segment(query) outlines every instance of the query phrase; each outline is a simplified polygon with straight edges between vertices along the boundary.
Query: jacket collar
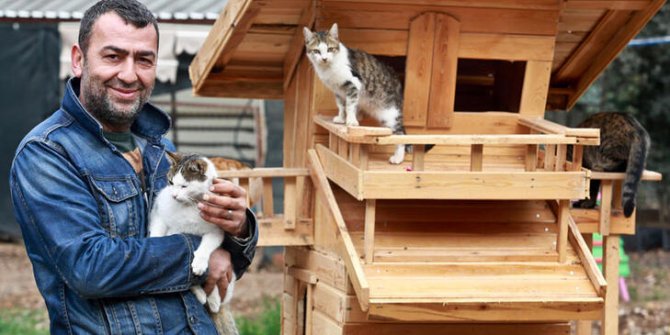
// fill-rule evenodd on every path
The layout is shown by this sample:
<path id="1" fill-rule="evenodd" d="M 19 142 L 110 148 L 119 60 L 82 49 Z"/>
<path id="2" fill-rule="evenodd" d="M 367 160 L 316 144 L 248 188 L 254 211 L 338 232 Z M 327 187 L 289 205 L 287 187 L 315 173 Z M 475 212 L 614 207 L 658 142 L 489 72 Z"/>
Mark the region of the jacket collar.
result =
<path id="1" fill-rule="evenodd" d="M 137 118 L 131 127 L 131 131 L 137 135 L 146 138 L 152 143 L 156 143 L 160 142 L 161 138 L 169 129 L 171 125 L 170 117 L 164 112 L 150 103 L 146 103 L 142 108 Z M 65 93 L 62 102 L 62 108 L 71 115 L 86 129 L 106 142 L 102 134 L 102 125 L 84 108 L 79 99 L 80 85 L 80 78 L 74 77 L 67 82 Z"/>

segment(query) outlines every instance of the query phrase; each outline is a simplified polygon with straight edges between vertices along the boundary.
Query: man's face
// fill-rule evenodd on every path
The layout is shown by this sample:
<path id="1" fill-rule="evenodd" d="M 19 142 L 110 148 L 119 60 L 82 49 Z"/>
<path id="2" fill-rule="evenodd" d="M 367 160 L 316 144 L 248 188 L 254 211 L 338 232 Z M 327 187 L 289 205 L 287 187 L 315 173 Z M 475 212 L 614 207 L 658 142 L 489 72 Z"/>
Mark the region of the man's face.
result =
<path id="1" fill-rule="evenodd" d="M 101 16 L 94 24 L 90 38 L 87 52 L 84 56 L 77 45 L 73 50 L 73 69 L 76 76 L 81 78 L 80 99 L 84 107 L 102 123 L 105 130 L 118 131 L 127 130 L 138 114 L 141 108 L 148 100 L 154 87 L 156 72 L 157 48 L 157 34 L 153 25 L 148 25 L 143 28 L 137 28 L 131 24 L 127 24 L 115 13 L 111 12 Z M 78 53 L 82 58 L 78 68 L 75 62 Z"/>

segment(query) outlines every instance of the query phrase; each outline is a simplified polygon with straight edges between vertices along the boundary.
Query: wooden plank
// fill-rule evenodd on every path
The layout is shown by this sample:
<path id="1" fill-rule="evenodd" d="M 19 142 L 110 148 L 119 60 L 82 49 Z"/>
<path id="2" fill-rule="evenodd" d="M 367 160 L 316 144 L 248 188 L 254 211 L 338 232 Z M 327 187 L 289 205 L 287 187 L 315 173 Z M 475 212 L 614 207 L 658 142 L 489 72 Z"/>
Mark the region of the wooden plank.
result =
<path id="1" fill-rule="evenodd" d="M 366 199 L 365 202 L 365 221 L 364 244 L 364 252 L 365 262 L 369 264 L 374 262 L 374 250 L 375 228 L 375 217 L 376 201 L 373 199 Z"/>
<path id="2" fill-rule="evenodd" d="M 341 28 L 339 31 L 340 38 L 347 47 L 352 48 L 361 49 L 372 55 L 395 56 L 405 56 L 408 52 L 408 31 L 392 30 L 368 29 L 355 28 L 357 29 Z"/>
<path id="3" fill-rule="evenodd" d="M 289 50 L 284 59 L 283 71 L 284 79 L 284 89 L 286 89 L 292 79 L 300 59 L 303 55 L 304 45 L 303 27 L 312 27 L 315 20 L 316 10 L 315 8 L 316 2 L 311 2 L 307 7 L 303 9 L 292 39 L 290 43 Z"/>
<path id="4" fill-rule="evenodd" d="M 308 270 L 293 266 L 289 266 L 287 270 L 289 275 L 307 284 L 312 284 L 312 285 L 317 283 L 318 279 L 315 274 Z"/>
<path id="5" fill-rule="evenodd" d="M 561 135 L 523 134 L 497 135 L 438 135 L 428 134 L 426 135 L 393 135 L 381 137 L 377 137 L 371 140 L 376 144 L 382 145 L 401 144 L 427 144 L 464 145 L 485 145 L 538 144 L 572 144 L 576 143 L 576 139 L 572 137 L 568 137 Z M 354 138 L 347 139 L 354 142 L 365 141 L 362 139 Z"/>
<path id="6" fill-rule="evenodd" d="M 403 107 L 403 122 L 404 126 L 414 126 L 425 127 L 428 111 L 428 106 L 431 88 L 430 88 L 433 63 L 433 54 L 425 51 L 434 49 L 436 15 L 433 13 L 427 13 L 417 17 L 411 21 L 409 31 L 409 37 L 407 49 L 406 74 Z"/>
<path id="7" fill-rule="evenodd" d="M 244 17 L 251 8 L 252 0 L 232 0 L 227 2 L 226 6 L 218 17 L 200 50 L 189 67 L 189 73 L 194 88 L 194 92 L 199 92 L 211 70 L 228 40 L 230 40 L 235 31 L 237 24 L 242 21 Z"/>
<path id="8" fill-rule="evenodd" d="M 617 335 L 619 324 L 618 308 L 619 304 L 619 283 L 620 247 L 620 238 L 616 235 L 603 236 L 603 244 L 602 248 L 603 252 L 603 272 L 608 285 L 605 300 L 605 306 L 602 317 L 602 335 Z"/>
<path id="9" fill-rule="evenodd" d="M 332 23 L 337 22 L 340 27 L 355 28 L 363 28 L 387 30 L 407 30 L 412 19 L 426 12 L 437 12 L 448 13 L 462 22 L 461 31 L 465 33 L 490 33 L 516 35 L 533 35 L 556 36 L 559 13 L 559 9 L 545 10 L 503 9 L 493 8 L 446 7 L 438 5 L 421 5 L 409 4 L 405 5 L 385 4 L 381 9 L 378 4 L 373 4 L 355 1 L 346 2 L 324 1 L 321 6 L 322 19 L 319 24 L 322 28 L 330 27 Z"/>
<path id="10" fill-rule="evenodd" d="M 479 144 L 472 144 L 471 147 L 470 167 L 470 171 L 482 171 L 483 161 L 483 145 Z"/>
<path id="11" fill-rule="evenodd" d="M 538 116 L 527 116 L 523 115 L 519 117 L 519 124 L 527 127 L 535 131 L 546 134 L 561 134 L 569 136 L 586 137 L 590 137 L 599 138 L 600 134 L 600 130 L 597 128 L 570 128 L 565 126 L 542 118 Z"/>
<path id="12" fill-rule="evenodd" d="M 224 82 L 210 82 L 206 81 L 197 91 L 193 91 L 194 95 L 198 96 L 217 97 L 235 98 L 258 99 L 284 99 L 284 92 L 281 83 L 275 82 L 250 82 L 246 81 Z"/>
<path id="13" fill-rule="evenodd" d="M 317 310 L 312 313 L 312 319 L 306 321 L 311 324 L 313 334 L 326 335 L 340 335 L 344 334 L 342 328 L 335 322 L 327 316 Z"/>
<path id="14" fill-rule="evenodd" d="M 576 322 L 575 333 L 577 335 L 592 335 L 593 321 L 589 320 L 581 320 Z"/>
<path id="15" fill-rule="evenodd" d="M 263 216 L 270 217 L 274 216 L 273 190 L 272 186 L 272 182 L 271 178 L 265 178 L 261 180 L 263 185 L 262 196 L 262 206 Z"/>
<path id="16" fill-rule="evenodd" d="M 644 9 L 649 5 L 649 1 L 645 0 L 640 1 L 620 0 L 573 0 L 565 2 L 565 9 L 597 9 L 620 10 L 640 10 Z"/>
<path id="17" fill-rule="evenodd" d="M 297 190 L 297 179 L 293 177 L 288 177 L 283 181 L 285 182 L 284 189 L 284 221 L 285 229 L 290 230 L 295 229 L 296 225 L 297 213 L 297 203 L 296 205 L 298 191 Z"/>
<path id="18" fill-rule="evenodd" d="M 519 111 L 519 114 L 533 116 L 543 116 L 546 108 L 547 96 L 551 74 L 551 61 L 540 61 L 528 60 L 526 67 Z"/>
<path id="19" fill-rule="evenodd" d="M 537 166 L 538 162 L 537 153 L 538 149 L 538 145 L 526 145 L 527 151 L 525 159 L 526 166 L 525 170 L 529 172 L 536 171 Z"/>
<path id="20" fill-rule="evenodd" d="M 451 321 L 464 322 L 479 322 L 483 321 L 492 322 L 528 321 L 569 320 L 578 320 L 582 319 L 593 320 L 597 319 L 602 312 L 602 298 L 584 301 L 538 301 L 508 302 L 503 301 L 486 303 L 475 302 L 467 303 L 430 303 L 413 303 L 392 304 L 385 301 L 371 301 L 369 314 L 371 320 L 391 320 L 421 322 L 447 322 Z"/>
<path id="21" fill-rule="evenodd" d="M 599 233 L 604 236 L 608 235 L 610 234 L 612 205 L 612 188 L 613 184 L 611 180 L 602 180 L 600 187 L 601 197 L 600 210 Z"/>
<path id="22" fill-rule="evenodd" d="M 271 218 L 262 218 L 258 219 L 259 233 L 259 237 L 258 246 L 301 246 L 312 245 L 314 242 L 314 225 L 312 220 L 302 220 L 298 221 L 295 228 L 290 230 L 286 230 L 283 215 L 276 215 Z"/>
<path id="23" fill-rule="evenodd" d="M 599 209 L 585 209 L 573 208 L 571 211 L 571 215 L 574 219 L 582 233 L 599 233 L 599 228 L 600 216 Z M 613 210 L 610 219 L 610 234 L 624 234 L 631 235 L 635 234 L 635 217 L 626 218 L 621 211 Z"/>
<path id="24" fill-rule="evenodd" d="M 321 145 L 316 145 L 316 151 L 325 168 L 325 172 L 329 179 L 333 180 L 337 184 L 359 200 L 363 200 L 362 194 L 361 174 L 358 168 L 340 157 L 330 150 Z"/>
<path id="25" fill-rule="evenodd" d="M 570 323 L 564 323 L 489 323 L 485 324 L 479 323 L 395 323 L 356 323 L 344 325 L 344 333 L 348 335 L 387 335 L 392 334 L 415 335 L 489 335 L 493 334 L 498 335 L 570 335 Z"/>
<path id="26" fill-rule="evenodd" d="M 568 228 L 570 202 L 570 200 L 560 200 L 559 204 L 557 220 L 558 229 L 559 229 L 557 236 L 557 242 L 558 262 L 562 263 L 566 262 L 567 257 L 566 252 L 567 252 Z"/>
<path id="27" fill-rule="evenodd" d="M 323 197 L 329 208 L 338 228 L 338 236 L 341 240 L 342 250 L 342 255 L 350 275 L 350 279 L 356 291 L 362 310 L 368 311 L 369 287 L 358 256 L 341 213 L 338 206 L 327 179 L 325 172 L 317 154 L 314 149 L 309 149 L 309 160 L 310 172 L 316 188 Z"/>
<path id="28" fill-rule="evenodd" d="M 293 177 L 308 176 L 310 171 L 306 168 L 268 168 L 262 167 L 260 168 L 255 168 L 247 170 L 217 170 L 218 177 L 223 178 L 250 178 L 259 177 L 263 178 L 282 177 Z"/>
<path id="29" fill-rule="evenodd" d="M 417 171 L 423 171 L 425 168 L 425 146 L 423 145 L 414 145 L 412 149 L 412 170 Z"/>
<path id="30" fill-rule="evenodd" d="M 444 1 L 424 0 L 363 0 L 355 2 L 359 3 L 380 4 L 404 4 L 425 5 L 447 7 L 461 7 L 484 8 L 513 9 L 556 10 L 560 8 L 558 3 L 554 0 L 496 0 L 478 1 L 474 2 L 469 0 L 448 0 Z M 328 2 L 336 3 L 338 2 L 347 3 L 353 0 L 328 0 Z M 614 2 L 623 2 L 621 1 L 611 1 Z"/>
<path id="31" fill-rule="evenodd" d="M 431 128 L 451 128 L 454 110 L 456 89 L 457 66 L 458 60 L 460 33 L 460 22 L 455 18 L 451 16 L 443 14 L 436 14 L 435 21 L 434 41 L 432 57 L 432 65 L 430 85 L 430 93 L 427 113 L 428 115 L 426 127 Z"/>
<path id="32" fill-rule="evenodd" d="M 577 225 L 571 217 L 568 219 L 569 238 L 579 257 L 583 268 L 591 282 L 599 297 L 605 297 L 607 289 L 607 282 L 598 268 L 597 264 L 591 253 L 591 248 L 584 239 Z"/>
<path id="33" fill-rule="evenodd" d="M 493 60 L 522 61 L 527 61 L 550 62 L 546 66 L 550 66 L 553 59 L 554 47 L 555 42 L 554 37 L 519 35 L 487 34 L 474 34 L 462 33 L 460 40 L 460 47 L 458 51 L 458 58 L 488 59 Z"/>
<path id="34" fill-rule="evenodd" d="M 591 171 L 591 179 L 608 180 L 621 180 L 625 179 L 625 173 L 603 172 Z M 656 171 L 645 170 L 642 175 L 641 180 L 650 181 L 658 181 L 662 180 L 662 175 Z"/>
<path id="35" fill-rule="evenodd" d="M 443 199 L 501 200 L 563 199 L 585 198 L 586 180 L 584 172 L 503 172 L 499 173 L 491 172 L 411 172 L 397 173 L 382 171 L 364 171 L 362 175 L 361 188 L 355 190 L 360 192 L 361 198 L 389 199 L 412 198 Z M 350 187 L 349 182 L 333 180 L 337 183 Z"/>
<path id="36" fill-rule="evenodd" d="M 316 285 L 314 291 L 314 306 L 316 310 L 324 314 L 341 326 L 353 322 L 367 322 L 367 314 L 361 310 L 355 296 L 339 290 L 319 281 Z"/>
<path id="37" fill-rule="evenodd" d="M 342 259 L 338 255 L 326 253 L 304 247 L 290 247 L 285 249 L 286 253 L 285 257 L 287 266 L 296 266 L 302 268 L 309 269 L 317 276 L 319 283 L 325 283 L 330 286 L 339 291 L 345 292 L 349 294 L 356 294 L 348 278 L 346 267 Z"/>

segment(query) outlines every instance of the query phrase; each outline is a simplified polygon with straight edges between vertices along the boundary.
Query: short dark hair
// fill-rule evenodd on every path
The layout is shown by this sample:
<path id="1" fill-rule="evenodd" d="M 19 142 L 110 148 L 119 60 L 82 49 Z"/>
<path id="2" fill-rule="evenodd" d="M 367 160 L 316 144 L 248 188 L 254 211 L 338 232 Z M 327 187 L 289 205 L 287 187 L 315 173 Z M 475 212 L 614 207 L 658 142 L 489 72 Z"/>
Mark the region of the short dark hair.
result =
<path id="1" fill-rule="evenodd" d="M 88 47 L 94 24 L 100 16 L 109 12 L 114 12 L 120 16 L 124 21 L 138 28 L 143 28 L 152 23 L 158 36 L 159 32 L 157 21 L 152 12 L 143 4 L 136 0 L 101 0 L 86 10 L 80 24 L 80 28 L 78 38 L 78 43 L 84 54 L 86 54 Z"/>

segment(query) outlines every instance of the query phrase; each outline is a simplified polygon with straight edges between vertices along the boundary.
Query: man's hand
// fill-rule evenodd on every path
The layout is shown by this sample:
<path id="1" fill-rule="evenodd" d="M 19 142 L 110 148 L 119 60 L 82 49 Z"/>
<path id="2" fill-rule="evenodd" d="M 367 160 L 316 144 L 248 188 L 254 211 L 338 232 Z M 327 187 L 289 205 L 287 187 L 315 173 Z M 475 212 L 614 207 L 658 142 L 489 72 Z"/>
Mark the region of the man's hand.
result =
<path id="1" fill-rule="evenodd" d="M 226 295 L 227 288 L 233 276 L 233 267 L 231 261 L 231 256 L 229 252 L 221 248 L 217 248 L 210 256 L 209 261 L 209 273 L 203 286 L 203 288 L 208 297 L 216 284 L 219 290 L 219 296 L 223 299 Z"/>
<path id="2" fill-rule="evenodd" d="M 212 193 L 204 196 L 203 201 L 198 204 L 198 207 L 201 211 L 201 215 L 204 220 L 216 225 L 231 235 L 239 237 L 246 237 L 248 234 L 246 221 L 246 211 L 247 207 L 246 192 L 243 188 L 227 180 L 219 179 L 215 179 L 210 189 Z"/>

